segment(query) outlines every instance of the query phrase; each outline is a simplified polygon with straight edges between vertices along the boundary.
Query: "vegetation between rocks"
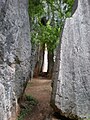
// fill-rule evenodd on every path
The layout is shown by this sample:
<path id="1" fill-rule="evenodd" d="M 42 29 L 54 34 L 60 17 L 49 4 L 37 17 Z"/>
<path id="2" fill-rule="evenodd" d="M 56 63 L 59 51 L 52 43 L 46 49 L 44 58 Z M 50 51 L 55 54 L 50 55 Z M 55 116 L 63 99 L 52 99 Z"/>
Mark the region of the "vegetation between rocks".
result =
<path id="1" fill-rule="evenodd" d="M 21 102 L 20 107 L 21 108 L 20 113 L 17 119 L 18 120 L 24 120 L 24 119 L 26 116 L 27 115 L 31 113 L 33 109 L 37 104 L 38 102 L 35 98 L 30 95 L 25 95 L 25 98 L 23 102 Z"/>

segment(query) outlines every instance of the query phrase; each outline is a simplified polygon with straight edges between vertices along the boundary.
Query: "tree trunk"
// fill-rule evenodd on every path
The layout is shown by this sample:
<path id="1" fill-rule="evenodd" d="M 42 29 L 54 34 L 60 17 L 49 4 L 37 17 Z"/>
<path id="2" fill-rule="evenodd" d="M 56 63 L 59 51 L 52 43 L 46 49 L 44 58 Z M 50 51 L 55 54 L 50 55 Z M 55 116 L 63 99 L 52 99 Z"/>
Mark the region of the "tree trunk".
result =
<path id="1" fill-rule="evenodd" d="M 43 45 L 39 47 L 38 52 L 39 50 L 38 55 L 38 61 L 36 63 L 34 71 L 34 77 L 37 77 L 42 74 L 43 63 L 44 61 L 44 56 L 45 44 L 43 44 Z"/>
<path id="2" fill-rule="evenodd" d="M 40 51 L 39 60 L 39 74 L 42 74 L 43 67 L 44 59 L 45 45 L 44 43 Z"/>
<path id="3" fill-rule="evenodd" d="M 53 51 L 51 52 L 48 51 L 48 67 L 47 74 L 48 78 L 52 78 L 53 68 L 54 64 L 54 60 L 53 59 L 54 55 Z"/>

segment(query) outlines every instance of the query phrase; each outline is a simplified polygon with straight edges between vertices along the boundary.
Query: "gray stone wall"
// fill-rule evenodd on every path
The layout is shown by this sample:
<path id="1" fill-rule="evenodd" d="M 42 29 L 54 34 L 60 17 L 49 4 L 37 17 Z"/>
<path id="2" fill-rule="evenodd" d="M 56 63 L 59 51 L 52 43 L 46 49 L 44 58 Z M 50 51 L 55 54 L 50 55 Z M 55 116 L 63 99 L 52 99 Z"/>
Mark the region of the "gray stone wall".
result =
<path id="1" fill-rule="evenodd" d="M 87 120 L 85 119 L 90 119 L 90 1 L 88 0 L 78 0 L 78 6 L 75 12 L 72 16 L 71 18 L 67 18 L 65 23 L 62 35 L 61 42 L 60 46 L 57 53 L 57 58 L 55 67 L 54 71 L 53 80 L 53 85 L 52 100 L 51 100 L 54 107 L 55 108 L 64 116 L 68 117 L 75 120 L 79 120 L 81 118 Z"/>
<path id="2" fill-rule="evenodd" d="M 30 63 L 31 52 L 30 33 L 29 21 L 28 12 L 28 0 L 0 0 L 0 120 L 9 120 L 13 118 L 13 114 L 14 116 L 17 109 L 17 102 L 24 90 L 27 82 L 29 80 L 31 68 Z"/>

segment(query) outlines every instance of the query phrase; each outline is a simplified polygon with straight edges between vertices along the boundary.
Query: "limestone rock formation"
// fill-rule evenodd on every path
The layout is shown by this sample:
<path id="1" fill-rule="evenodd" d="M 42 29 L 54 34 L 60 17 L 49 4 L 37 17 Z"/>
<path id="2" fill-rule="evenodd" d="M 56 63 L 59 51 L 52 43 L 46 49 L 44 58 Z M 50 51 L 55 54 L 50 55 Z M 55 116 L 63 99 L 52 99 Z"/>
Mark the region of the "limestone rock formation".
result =
<path id="1" fill-rule="evenodd" d="M 61 43 L 57 52 L 57 57 L 54 69 L 53 81 L 53 85 L 52 100 L 51 100 L 54 107 L 56 109 L 64 116 L 68 117 L 75 120 L 79 120 L 80 118 L 85 119 L 85 120 L 89 118 L 90 120 L 90 0 L 78 0 L 78 6 L 75 12 L 72 16 L 71 18 L 66 19 L 61 39 Z"/>
<path id="2" fill-rule="evenodd" d="M 23 92 L 25 88 L 26 84 L 29 79 L 30 75 L 30 62 L 31 52 L 30 33 L 29 21 L 28 12 L 28 0 L 0 0 L 0 120 L 9 120 L 14 118 L 15 113 L 17 109 L 17 103 Z"/>

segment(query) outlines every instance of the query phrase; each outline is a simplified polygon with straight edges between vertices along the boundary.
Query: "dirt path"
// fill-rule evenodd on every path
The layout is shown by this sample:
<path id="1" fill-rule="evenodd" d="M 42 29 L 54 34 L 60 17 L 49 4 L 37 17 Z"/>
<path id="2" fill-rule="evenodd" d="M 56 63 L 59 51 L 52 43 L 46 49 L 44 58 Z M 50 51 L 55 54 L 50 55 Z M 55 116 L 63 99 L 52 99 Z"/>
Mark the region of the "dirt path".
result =
<path id="1" fill-rule="evenodd" d="M 51 80 L 44 79 L 38 78 L 40 79 L 34 79 L 28 83 L 28 85 L 26 89 L 26 93 L 27 95 L 31 95 L 37 99 L 39 103 L 38 104 L 34 109 L 31 114 L 32 115 L 28 115 L 25 119 L 26 120 L 45 120 L 43 119 L 47 118 L 47 117 L 51 112 L 52 114 L 52 107 L 51 109 L 50 104 L 51 90 Z"/>

